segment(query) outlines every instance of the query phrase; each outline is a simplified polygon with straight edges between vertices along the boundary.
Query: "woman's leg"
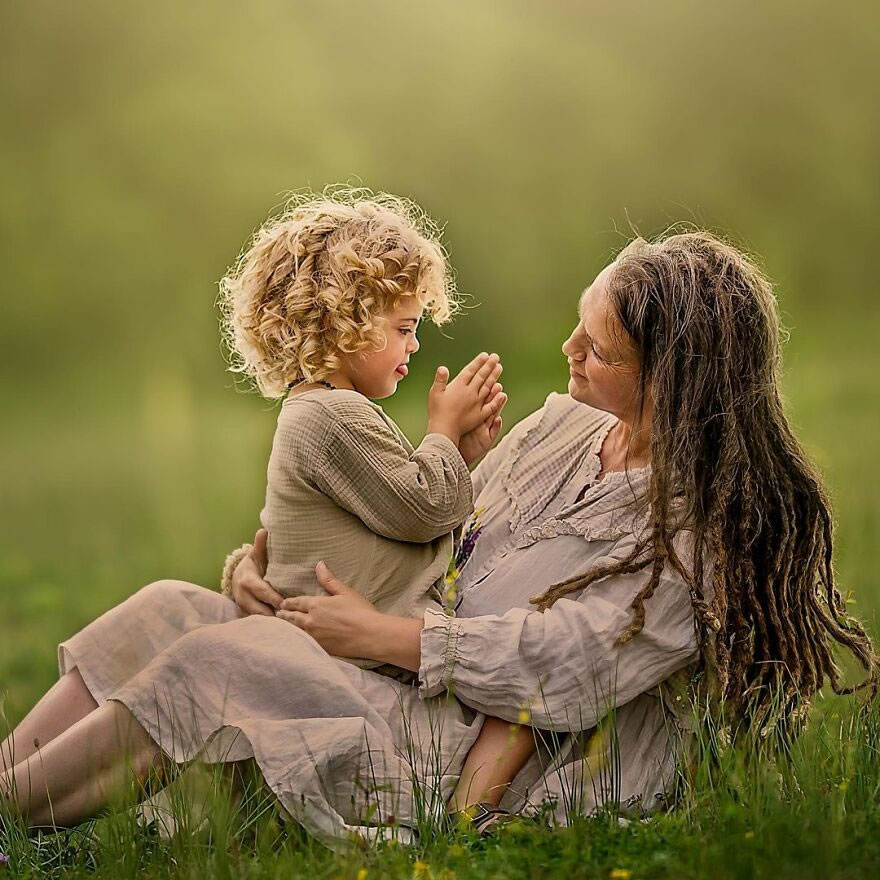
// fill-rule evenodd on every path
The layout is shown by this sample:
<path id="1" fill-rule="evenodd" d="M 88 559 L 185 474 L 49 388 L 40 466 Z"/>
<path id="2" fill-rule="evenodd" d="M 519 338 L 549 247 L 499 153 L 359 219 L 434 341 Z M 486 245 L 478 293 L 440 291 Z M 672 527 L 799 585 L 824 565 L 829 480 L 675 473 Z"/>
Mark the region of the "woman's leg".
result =
<path id="1" fill-rule="evenodd" d="M 58 680 L 0 745 L 0 773 L 3 773 L 25 760 L 95 709 L 98 705 L 84 683 L 78 669 L 74 668 Z"/>
<path id="2" fill-rule="evenodd" d="M 152 768 L 162 776 L 164 765 L 162 752 L 124 705 L 111 699 L 84 717 L 30 756 L 0 776 L 0 812 L 10 811 L 23 817 L 29 827 L 50 825 L 70 827 L 96 815 L 127 789 L 132 773 L 140 783 L 145 782 Z"/>
<path id="3" fill-rule="evenodd" d="M 214 592 L 182 581 L 164 580 L 147 585 L 63 643 L 68 664 L 78 661 L 91 664 L 94 683 L 105 697 L 136 673 L 187 630 L 205 623 L 217 623 L 238 617 L 239 613 L 234 603 Z M 36 740 L 41 748 L 98 707 L 98 702 L 85 684 L 77 665 L 65 673 L 0 745 L 0 774 L 33 755 Z"/>
<path id="4" fill-rule="evenodd" d="M 240 612 L 230 600 L 212 591 L 182 581 L 161 580 L 144 587 L 63 643 L 68 648 L 64 652 L 68 664 L 79 661 L 92 664 L 92 683 L 106 696 L 142 668 L 187 630 L 206 623 L 217 623 L 240 617 Z M 63 675 L 0 745 L 0 774 L 26 759 L 36 751 L 35 740 L 43 747 L 96 708 L 98 703 L 84 682 L 77 666 Z"/>

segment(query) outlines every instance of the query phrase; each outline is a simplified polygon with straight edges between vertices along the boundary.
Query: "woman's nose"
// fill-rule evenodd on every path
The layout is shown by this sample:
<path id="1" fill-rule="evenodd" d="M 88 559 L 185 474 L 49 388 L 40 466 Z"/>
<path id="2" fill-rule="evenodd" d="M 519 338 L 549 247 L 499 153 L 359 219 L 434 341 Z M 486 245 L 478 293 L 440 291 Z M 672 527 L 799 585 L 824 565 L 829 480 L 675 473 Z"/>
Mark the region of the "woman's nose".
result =
<path id="1" fill-rule="evenodd" d="M 575 330 L 563 344 L 561 350 L 565 356 L 576 360 L 580 359 L 577 345 L 575 343 L 576 332 Z"/>

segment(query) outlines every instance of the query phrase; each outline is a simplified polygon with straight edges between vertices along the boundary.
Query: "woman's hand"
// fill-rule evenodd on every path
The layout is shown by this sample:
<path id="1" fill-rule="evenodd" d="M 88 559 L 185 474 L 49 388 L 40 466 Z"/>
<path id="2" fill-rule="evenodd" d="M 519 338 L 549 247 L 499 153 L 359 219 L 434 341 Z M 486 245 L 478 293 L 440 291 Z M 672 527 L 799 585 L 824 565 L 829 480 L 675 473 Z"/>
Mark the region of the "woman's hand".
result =
<path id="1" fill-rule="evenodd" d="M 412 671 L 419 671 L 421 652 L 421 634 L 424 624 L 423 619 L 399 617 L 379 612 L 368 600 L 342 582 L 321 562 L 316 567 L 317 580 L 329 596 L 285 598 L 276 614 L 311 635 L 329 654 L 341 657 L 357 657 L 393 664 Z"/>
<path id="2" fill-rule="evenodd" d="M 232 598 L 244 614 L 258 614 L 273 616 L 285 598 L 263 579 L 268 564 L 267 547 L 268 531 L 260 528 L 255 535 L 253 547 L 248 555 L 239 562 L 232 575 Z"/>
<path id="3" fill-rule="evenodd" d="M 357 657 L 379 659 L 370 656 L 376 645 L 370 637 L 377 629 L 378 620 L 383 616 L 368 600 L 334 576 L 322 561 L 316 567 L 316 574 L 319 584 L 331 595 L 294 597 L 283 599 L 280 609 L 275 612 L 277 617 L 284 619 L 307 632 L 330 654 L 343 657 Z"/>

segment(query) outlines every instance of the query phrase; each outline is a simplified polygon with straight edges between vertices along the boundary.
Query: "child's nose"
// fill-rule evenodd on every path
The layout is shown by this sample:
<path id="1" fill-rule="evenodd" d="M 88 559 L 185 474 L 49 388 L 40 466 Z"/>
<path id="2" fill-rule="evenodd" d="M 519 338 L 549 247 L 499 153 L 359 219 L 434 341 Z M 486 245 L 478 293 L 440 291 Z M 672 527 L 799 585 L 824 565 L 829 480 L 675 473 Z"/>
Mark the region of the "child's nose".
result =
<path id="1" fill-rule="evenodd" d="M 420 343 L 416 336 L 413 333 L 409 346 L 409 350 L 414 353 L 418 351 L 420 347 Z"/>

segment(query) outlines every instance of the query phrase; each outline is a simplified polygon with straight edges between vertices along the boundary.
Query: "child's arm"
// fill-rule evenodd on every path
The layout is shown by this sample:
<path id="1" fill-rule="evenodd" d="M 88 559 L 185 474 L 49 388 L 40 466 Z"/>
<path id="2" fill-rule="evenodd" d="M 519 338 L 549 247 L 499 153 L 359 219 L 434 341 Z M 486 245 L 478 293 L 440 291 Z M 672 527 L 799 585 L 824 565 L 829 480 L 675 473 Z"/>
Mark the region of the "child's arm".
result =
<path id="1" fill-rule="evenodd" d="M 308 476 L 316 487 L 340 506 L 359 518 L 374 532 L 390 539 L 419 543 L 426 543 L 451 531 L 465 519 L 473 507 L 472 484 L 467 466 L 453 442 L 441 433 L 431 433 L 410 455 L 389 425 L 377 413 L 364 409 L 357 414 L 347 412 L 344 418 L 331 418 L 322 442 L 314 450 L 308 465 Z"/>
<path id="2" fill-rule="evenodd" d="M 446 534 L 462 523 L 473 508 L 473 492 L 468 467 L 456 445 L 462 434 L 484 421 L 497 404 L 487 402 L 501 370 L 497 355 L 482 354 L 469 363 L 452 382 L 447 382 L 449 372 L 441 367 L 430 392 L 428 433 L 412 455 L 405 449 L 391 427 L 371 409 L 347 400 L 319 407 L 330 423 L 325 436 L 310 457 L 310 476 L 316 487 L 379 534 L 394 540 L 424 543 Z M 318 424 L 309 433 L 315 437 Z"/>

